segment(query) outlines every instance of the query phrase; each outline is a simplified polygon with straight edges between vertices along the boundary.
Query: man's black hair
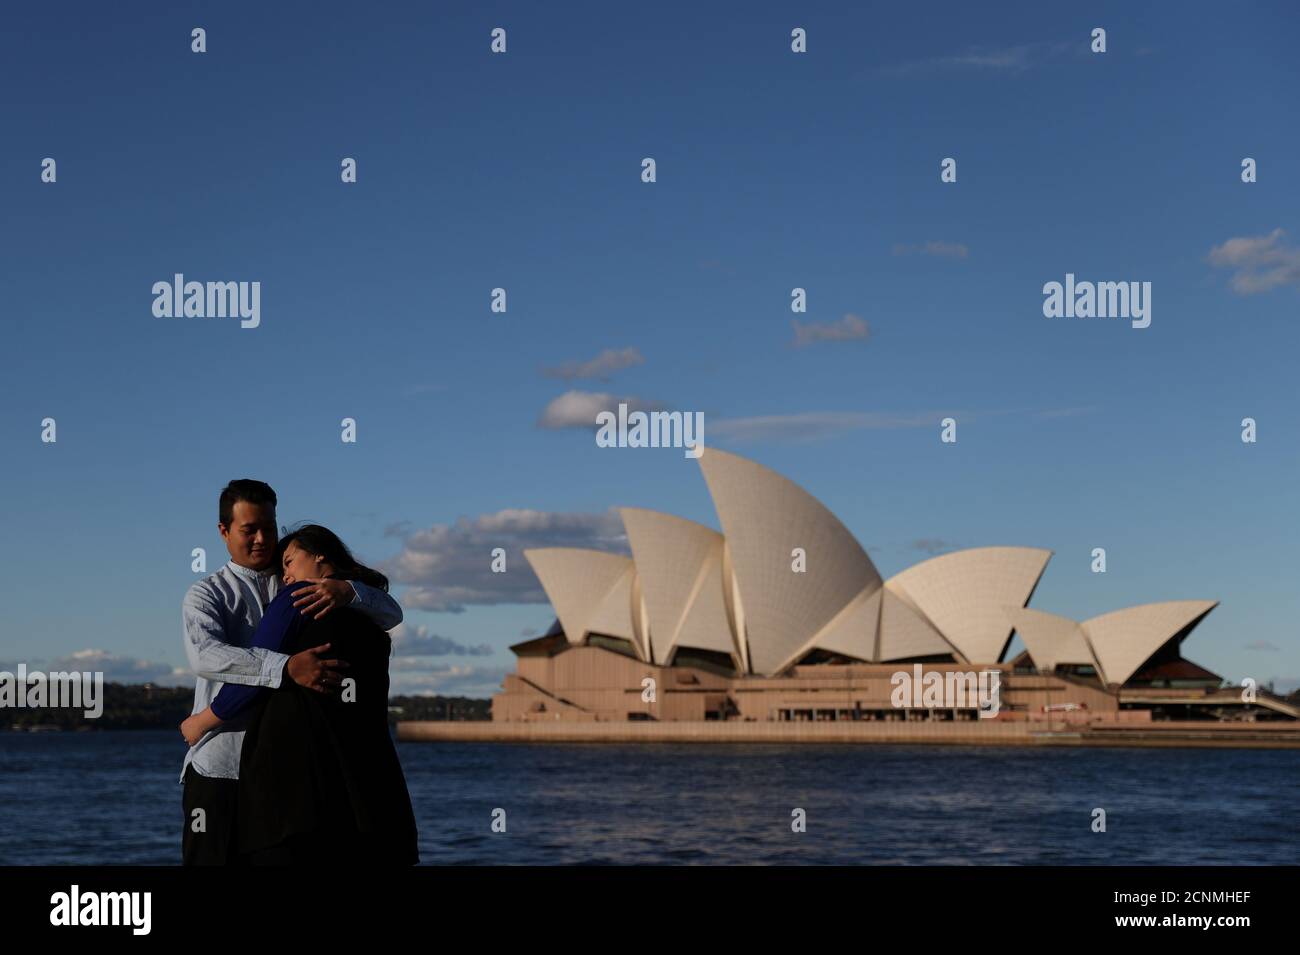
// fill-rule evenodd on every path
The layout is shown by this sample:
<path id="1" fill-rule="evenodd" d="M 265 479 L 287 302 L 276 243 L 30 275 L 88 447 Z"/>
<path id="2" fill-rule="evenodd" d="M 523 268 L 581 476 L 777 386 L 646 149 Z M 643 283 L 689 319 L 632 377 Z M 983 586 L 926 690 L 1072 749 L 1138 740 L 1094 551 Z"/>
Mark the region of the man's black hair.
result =
<path id="1" fill-rule="evenodd" d="M 221 493 L 219 501 L 219 521 L 224 527 L 229 528 L 233 519 L 233 508 L 237 502 L 244 501 L 254 505 L 275 507 L 278 500 L 273 489 L 266 483 L 251 479 L 237 479 L 228 483 Z"/>

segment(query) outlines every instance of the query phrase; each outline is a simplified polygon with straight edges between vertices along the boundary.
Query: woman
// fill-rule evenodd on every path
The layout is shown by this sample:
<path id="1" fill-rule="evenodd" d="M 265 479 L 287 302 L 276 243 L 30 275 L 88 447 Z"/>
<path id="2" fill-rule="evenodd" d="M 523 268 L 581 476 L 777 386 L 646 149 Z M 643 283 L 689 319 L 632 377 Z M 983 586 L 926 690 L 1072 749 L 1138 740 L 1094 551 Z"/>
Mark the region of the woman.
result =
<path id="1" fill-rule="evenodd" d="M 266 609 L 253 644 L 290 655 L 328 643 L 331 655 L 344 661 L 342 693 L 325 694 L 286 680 L 277 690 L 225 684 L 206 710 L 187 719 L 181 729 L 192 746 L 207 731 L 247 710 L 250 715 L 240 762 L 238 821 L 239 850 L 250 864 L 415 864 L 418 860 L 415 823 L 409 796 L 387 723 L 389 636 L 360 612 L 341 607 L 319 619 L 305 617 L 292 606 L 298 580 L 333 577 L 357 580 L 387 591 L 388 581 L 382 574 L 357 562 L 341 539 L 321 525 L 305 525 L 280 540 L 277 554 L 285 586 Z"/>

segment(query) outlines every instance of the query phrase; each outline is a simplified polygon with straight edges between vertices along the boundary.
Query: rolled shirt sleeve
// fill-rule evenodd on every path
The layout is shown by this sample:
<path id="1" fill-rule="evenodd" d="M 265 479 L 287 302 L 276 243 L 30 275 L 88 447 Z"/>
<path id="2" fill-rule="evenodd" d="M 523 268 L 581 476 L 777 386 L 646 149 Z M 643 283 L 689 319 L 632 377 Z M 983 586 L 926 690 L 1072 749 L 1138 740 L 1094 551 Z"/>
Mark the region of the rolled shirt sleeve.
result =
<path id="1" fill-rule="evenodd" d="M 288 658 L 285 654 L 261 648 L 243 648 L 227 642 L 218 602 L 199 582 L 188 590 L 182 608 L 185 652 L 191 668 L 195 674 L 208 680 L 252 686 L 278 687 Z"/>
<path id="2" fill-rule="evenodd" d="M 303 619 L 292 603 L 299 585 L 281 591 L 266 609 L 254 636 L 253 649 L 261 648 L 270 651 L 278 651 L 288 646 L 303 625 Z M 227 684 L 221 688 L 211 704 L 212 712 L 225 722 L 231 719 L 269 691 L 268 687 L 239 686 Z"/>
<path id="3" fill-rule="evenodd" d="M 356 597 L 355 601 L 349 606 L 364 613 L 378 624 L 383 630 L 391 630 L 403 621 L 403 612 L 400 606 L 390 594 L 375 587 L 356 581 L 350 581 Z"/>

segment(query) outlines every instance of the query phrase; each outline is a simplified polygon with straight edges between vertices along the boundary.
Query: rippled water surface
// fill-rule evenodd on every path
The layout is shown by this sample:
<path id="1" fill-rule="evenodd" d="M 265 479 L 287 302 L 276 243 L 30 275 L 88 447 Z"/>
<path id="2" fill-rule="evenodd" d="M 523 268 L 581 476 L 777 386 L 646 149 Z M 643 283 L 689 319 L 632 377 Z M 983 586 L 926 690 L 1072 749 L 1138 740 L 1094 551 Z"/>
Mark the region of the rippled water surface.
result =
<path id="1" fill-rule="evenodd" d="M 443 864 L 555 863 L 900 864 L 1294 864 L 1300 856 L 1300 816 L 1293 805 L 1300 778 L 1300 753 L 1292 751 L 1167 749 L 1054 749 L 864 746 L 399 743 L 398 748 L 416 811 L 423 862 Z M 172 732 L 0 733 L 0 864 L 172 864 L 178 860 L 181 821 L 179 771 L 185 748 Z M 505 809 L 506 833 L 491 832 L 493 810 Z M 791 832 L 794 809 L 806 811 L 807 832 Z M 1091 831 L 1095 808 L 1106 811 L 1106 833 Z"/>

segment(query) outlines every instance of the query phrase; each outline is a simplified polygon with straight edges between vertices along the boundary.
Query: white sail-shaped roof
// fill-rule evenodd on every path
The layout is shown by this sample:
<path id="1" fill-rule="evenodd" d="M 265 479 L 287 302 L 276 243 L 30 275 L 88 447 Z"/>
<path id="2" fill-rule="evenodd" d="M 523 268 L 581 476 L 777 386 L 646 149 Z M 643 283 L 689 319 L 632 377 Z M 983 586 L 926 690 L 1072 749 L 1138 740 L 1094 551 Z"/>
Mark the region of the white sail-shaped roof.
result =
<path id="1" fill-rule="evenodd" d="M 860 592 L 811 642 L 811 647 L 836 653 L 867 662 L 874 662 L 884 587 L 877 586 Z"/>
<path id="2" fill-rule="evenodd" d="M 736 650 L 724 606 L 721 573 L 723 537 L 715 531 L 701 524 L 664 513 L 636 508 L 622 508 L 620 512 L 632 550 L 650 623 L 649 642 L 652 662 L 663 664 L 669 660 L 674 647 L 684 645 L 736 655 Z"/>
<path id="3" fill-rule="evenodd" d="M 669 651 L 677 647 L 696 648 L 731 654 L 737 672 L 745 672 L 746 667 L 742 648 L 730 626 L 725 604 L 722 552 L 721 547 L 703 566 L 696 593 L 688 607 L 685 617 Z"/>
<path id="4" fill-rule="evenodd" d="M 708 447 L 699 459 L 727 541 L 747 632 L 750 668 L 757 674 L 773 676 L 860 592 L 881 582 L 878 572 L 857 540 L 824 505 L 791 481 L 753 461 Z M 806 572 L 792 571 L 792 552 L 801 547 L 808 557 Z"/>
<path id="5" fill-rule="evenodd" d="M 1025 606 L 1052 555 L 1050 550 L 1022 547 L 983 547 L 962 550 L 932 558 L 907 569 L 890 579 L 887 585 L 922 613 L 970 663 L 989 664 L 999 662 L 1010 638 L 1011 626 L 1005 611 L 1006 606 Z"/>
<path id="6" fill-rule="evenodd" d="M 1219 601 L 1197 600 L 1184 600 L 1146 604 L 1115 611 L 1084 621 L 1082 627 L 1091 648 L 1101 667 L 1107 684 L 1123 684 L 1170 639 L 1197 623 L 1217 605 Z"/>
<path id="7" fill-rule="evenodd" d="M 639 644 L 636 628 L 633 622 L 633 599 L 636 570 L 632 561 L 628 560 L 626 568 L 594 610 L 587 623 L 587 633 L 597 633 L 627 639 L 637 646 L 640 655 L 645 659 L 645 647 Z"/>
<path id="8" fill-rule="evenodd" d="M 745 622 L 744 611 L 731 557 L 731 550 L 724 538 L 721 573 L 723 585 L 724 605 L 732 633 L 735 637 L 741 661 L 740 671 L 744 673 L 753 673 L 750 661 L 747 628 Z"/>
<path id="9" fill-rule="evenodd" d="M 879 630 L 879 647 L 877 658 L 879 662 L 889 662 L 914 658 L 950 654 L 957 658 L 959 654 L 934 626 L 889 587 L 885 585 L 882 589 L 881 615 Z"/>
<path id="10" fill-rule="evenodd" d="M 1006 607 L 1008 618 L 1040 673 L 1051 674 L 1058 665 L 1089 665 L 1102 672 L 1088 644 L 1081 624 L 1068 618 L 1025 607 Z"/>
<path id="11" fill-rule="evenodd" d="M 633 641 L 640 659 L 650 662 L 649 634 L 650 630 L 648 615 L 642 589 L 639 571 L 632 575 L 631 584 L 631 606 Z"/>
<path id="12" fill-rule="evenodd" d="M 554 608 L 569 643 L 579 645 L 590 631 L 626 638 L 637 644 L 632 623 L 632 580 L 635 570 L 632 559 L 621 555 L 581 548 L 543 548 L 525 550 L 524 555 L 536 573 Z"/>
<path id="13" fill-rule="evenodd" d="M 816 649 L 867 661 L 886 663 L 944 655 L 972 665 L 998 663 L 1014 628 L 1040 671 L 1049 673 L 1062 664 L 1093 665 L 1107 685 L 1123 685 L 1167 643 L 1189 632 L 1218 602 L 1176 601 L 1126 608 L 1079 623 L 1025 607 L 1052 553 L 1025 547 L 984 547 L 950 553 L 920 563 L 884 582 L 858 541 L 822 504 L 784 477 L 745 458 L 709 448 L 699 460 L 726 536 L 691 521 L 634 507 L 621 510 L 634 558 L 580 548 L 543 548 L 524 551 L 550 599 L 568 642 L 580 645 L 592 632 L 627 639 L 642 660 L 666 665 L 681 647 L 730 653 L 740 672 L 774 677 Z M 792 567 L 796 548 L 806 555 L 803 573 Z"/>

